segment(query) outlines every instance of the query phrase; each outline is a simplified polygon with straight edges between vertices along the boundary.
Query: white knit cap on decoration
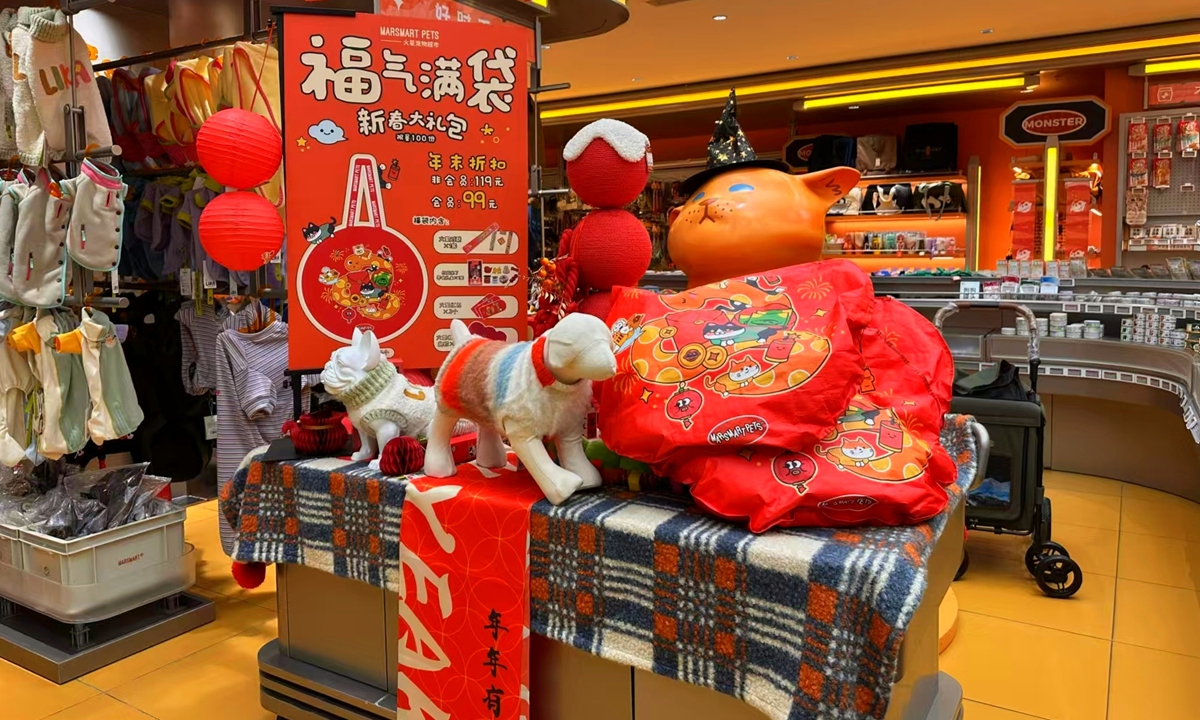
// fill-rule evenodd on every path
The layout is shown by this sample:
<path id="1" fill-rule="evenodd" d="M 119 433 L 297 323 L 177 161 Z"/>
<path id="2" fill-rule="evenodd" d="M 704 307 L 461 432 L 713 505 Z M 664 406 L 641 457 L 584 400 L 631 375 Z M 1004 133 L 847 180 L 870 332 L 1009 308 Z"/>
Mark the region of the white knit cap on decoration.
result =
<path id="1" fill-rule="evenodd" d="M 600 119 L 582 128 L 566 145 L 563 151 L 564 161 L 571 162 L 580 157 L 593 140 L 602 139 L 624 160 L 631 163 L 642 160 L 650 146 L 648 137 L 630 125 L 614 119 Z"/>

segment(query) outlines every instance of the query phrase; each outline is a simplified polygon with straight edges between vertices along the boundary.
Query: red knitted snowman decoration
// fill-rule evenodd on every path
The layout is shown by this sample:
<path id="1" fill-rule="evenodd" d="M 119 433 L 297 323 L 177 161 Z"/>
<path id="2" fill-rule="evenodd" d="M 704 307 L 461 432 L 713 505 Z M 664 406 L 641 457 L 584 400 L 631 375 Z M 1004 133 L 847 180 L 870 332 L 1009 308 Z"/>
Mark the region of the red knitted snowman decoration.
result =
<path id="1" fill-rule="evenodd" d="M 563 156 L 570 185 L 581 201 L 598 209 L 589 213 L 573 228 L 564 232 L 557 259 L 544 261 L 538 276 L 542 281 L 538 313 L 534 321 L 534 331 L 539 334 L 550 328 L 565 314 L 577 310 L 605 320 L 612 305 L 612 287 L 617 286 L 636 286 L 649 265 L 652 250 L 648 232 L 637 217 L 623 208 L 637 199 L 647 183 L 653 164 L 648 137 L 629 125 L 616 120 L 601 119 L 583 128 L 565 146 Z"/>

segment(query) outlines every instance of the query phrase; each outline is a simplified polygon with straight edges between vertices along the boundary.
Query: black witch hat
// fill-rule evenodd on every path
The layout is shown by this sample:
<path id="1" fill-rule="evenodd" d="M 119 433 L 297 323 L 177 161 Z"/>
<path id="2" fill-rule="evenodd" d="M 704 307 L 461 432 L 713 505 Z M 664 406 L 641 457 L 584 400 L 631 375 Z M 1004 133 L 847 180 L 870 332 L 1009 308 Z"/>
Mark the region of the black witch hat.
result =
<path id="1" fill-rule="evenodd" d="M 735 90 L 731 90 L 726 104 L 708 147 L 707 169 L 691 176 L 680 185 L 683 193 L 689 197 L 711 178 L 723 172 L 734 169 L 760 167 L 788 172 L 789 168 L 784 162 L 772 160 L 759 160 L 737 120 L 737 103 Z"/>

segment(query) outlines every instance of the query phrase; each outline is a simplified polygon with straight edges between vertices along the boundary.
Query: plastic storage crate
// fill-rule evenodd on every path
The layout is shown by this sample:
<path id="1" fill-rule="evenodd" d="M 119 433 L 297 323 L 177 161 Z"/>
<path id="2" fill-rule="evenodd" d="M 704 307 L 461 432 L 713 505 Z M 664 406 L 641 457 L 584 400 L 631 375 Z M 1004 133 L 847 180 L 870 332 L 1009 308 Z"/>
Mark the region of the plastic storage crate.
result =
<path id="1" fill-rule="evenodd" d="M 91 623 L 106 619 L 187 589 L 195 581 L 195 559 L 192 547 L 184 543 L 184 509 L 177 509 L 161 515 L 81 538 L 66 541 L 24 529 L 0 526 L 0 596 L 65 623 Z"/>

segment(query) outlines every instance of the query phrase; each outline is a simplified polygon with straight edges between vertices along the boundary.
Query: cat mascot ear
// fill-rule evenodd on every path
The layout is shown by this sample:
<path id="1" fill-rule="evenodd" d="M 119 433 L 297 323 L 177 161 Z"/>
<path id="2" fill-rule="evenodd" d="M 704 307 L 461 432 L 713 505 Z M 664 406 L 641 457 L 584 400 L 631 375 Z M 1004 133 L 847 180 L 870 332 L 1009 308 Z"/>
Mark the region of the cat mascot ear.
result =
<path id="1" fill-rule="evenodd" d="M 837 167 L 794 177 L 797 181 L 806 185 L 811 192 L 820 198 L 825 204 L 826 209 L 850 192 L 861 179 L 861 174 L 858 170 L 847 167 Z"/>

